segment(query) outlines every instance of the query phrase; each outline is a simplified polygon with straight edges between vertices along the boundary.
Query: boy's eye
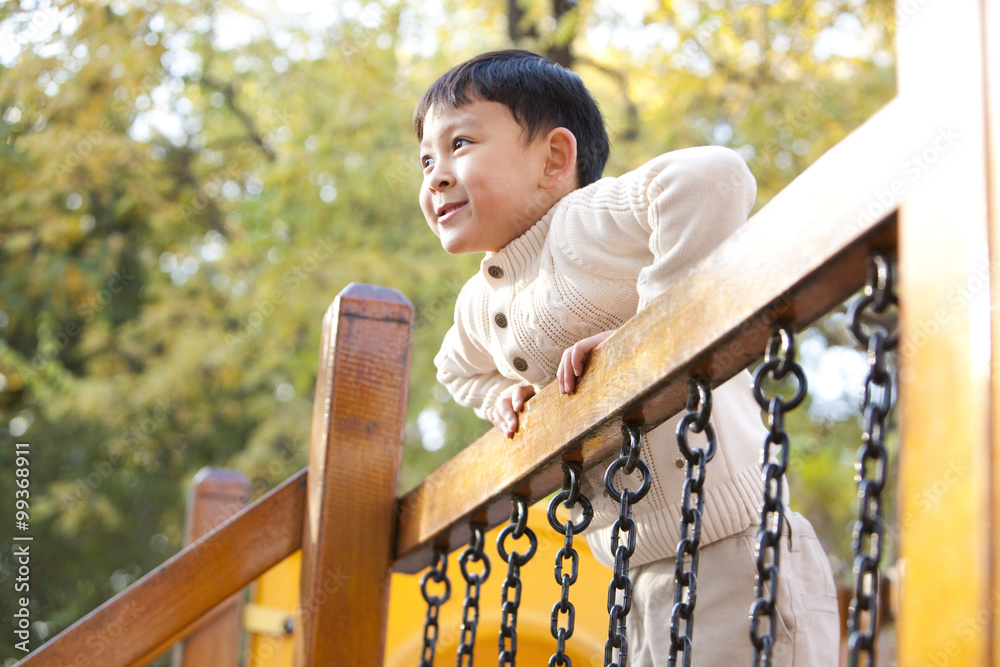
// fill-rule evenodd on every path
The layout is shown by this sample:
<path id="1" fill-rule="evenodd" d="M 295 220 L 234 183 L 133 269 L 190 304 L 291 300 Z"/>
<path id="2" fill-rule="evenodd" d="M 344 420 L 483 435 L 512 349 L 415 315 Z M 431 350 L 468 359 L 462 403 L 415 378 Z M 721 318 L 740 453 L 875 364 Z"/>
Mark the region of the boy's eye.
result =
<path id="1" fill-rule="evenodd" d="M 425 169 L 432 165 L 434 162 L 433 158 L 427 155 L 423 155 L 425 156 L 421 156 L 420 161 L 421 166 Z"/>
<path id="2" fill-rule="evenodd" d="M 453 149 L 456 150 L 471 143 L 469 139 L 462 137 L 454 139 Z"/>

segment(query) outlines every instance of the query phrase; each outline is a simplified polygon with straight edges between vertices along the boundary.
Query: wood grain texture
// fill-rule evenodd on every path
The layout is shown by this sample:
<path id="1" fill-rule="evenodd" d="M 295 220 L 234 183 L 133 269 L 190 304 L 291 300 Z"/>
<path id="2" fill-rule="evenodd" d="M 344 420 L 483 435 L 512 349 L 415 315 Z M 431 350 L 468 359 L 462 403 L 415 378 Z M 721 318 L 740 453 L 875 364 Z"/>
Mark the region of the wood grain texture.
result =
<path id="1" fill-rule="evenodd" d="M 203 617 L 196 627 L 185 639 L 174 646 L 172 659 L 174 667 L 199 667 L 203 665 L 213 665 L 217 667 L 238 667 L 240 651 L 240 632 L 242 625 L 242 600 L 240 595 L 234 595 L 223 602 Z M 185 544 L 189 545 L 210 532 L 246 506 L 250 500 L 250 483 L 248 478 L 239 471 L 216 468 L 204 468 L 195 475 L 192 489 L 188 500 Z"/>
<path id="2" fill-rule="evenodd" d="M 933 0 L 906 8 L 902 3 L 898 47 L 899 99 L 921 124 L 907 127 L 921 142 L 911 159 L 913 177 L 900 218 L 900 404 L 902 409 L 899 498 L 901 538 L 900 557 L 906 568 L 897 623 L 900 665 L 998 665 L 993 627 L 1000 603 L 995 577 L 997 518 L 991 509 L 991 496 L 996 497 L 996 481 L 991 474 L 997 444 L 990 432 L 997 419 L 991 364 L 998 352 L 991 348 L 991 320 L 996 317 L 996 293 L 991 296 L 990 281 L 995 279 L 998 256 L 990 253 L 989 150 L 985 68 L 998 62 L 986 59 L 984 12 L 994 0 Z"/>
<path id="3" fill-rule="evenodd" d="M 144 664 L 166 650 L 195 627 L 198 619 L 300 547 L 306 490 L 306 474 L 303 470 L 141 579 L 26 657 L 19 665 L 27 667 L 120 667 Z"/>
<path id="4" fill-rule="evenodd" d="M 296 632 L 296 666 L 350 665 L 354 667 L 381 666 L 396 523 L 394 503 L 405 422 L 413 307 L 398 291 L 352 283 L 338 296 L 325 317 L 316 387 L 310 457 L 308 498 L 302 538 L 303 560 L 301 579 L 301 632 Z"/>
<path id="5" fill-rule="evenodd" d="M 620 448 L 622 419 L 653 427 L 683 407 L 689 377 L 707 373 L 716 386 L 761 356 L 773 321 L 780 319 L 802 329 L 864 285 L 866 257 L 873 248 L 895 249 L 895 212 L 901 198 L 891 189 L 903 161 L 917 146 L 916 139 L 906 133 L 900 105 L 896 99 L 798 177 L 734 235 L 592 353 L 575 395 L 561 397 L 554 382 L 529 401 L 520 433 L 508 441 L 494 429 L 453 458 L 398 501 L 399 524 L 396 570 L 415 573 L 430 563 L 430 547 L 437 542 L 457 549 L 467 538 L 467 522 L 471 517 L 493 526 L 508 518 L 510 494 L 519 493 L 536 502 L 561 484 L 560 461 L 574 459 L 590 467 Z"/>
<path id="6" fill-rule="evenodd" d="M 983 2 L 983 42 L 985 47 L 986 85 L 987 160 L 988 220 L 991 260 L 995 263 L 1000 257 L 1000 6 L 997 2 Z M 1000 515 L 1000 456 L 995 452 L 1000 441 L 1000 419 L 994 417 L 991 424 L 992 456 L 991 486 L 993 527 L 990 533 L 992 537 L 991 557 L 992 561 L 991 601 L 1000 601 L 1000 530 L 995 523 Z M 991 406 L 992 416 L 1000 415 L 1000 318 L 993 316 L 991 323 L 992 329 Z M 992 665 L 1000 661 L 1000 613 L 993 612 L 991 623 L 991 637 Z M 1000 271 L 991 270 L 991 314 L 1000 311 Z"/>

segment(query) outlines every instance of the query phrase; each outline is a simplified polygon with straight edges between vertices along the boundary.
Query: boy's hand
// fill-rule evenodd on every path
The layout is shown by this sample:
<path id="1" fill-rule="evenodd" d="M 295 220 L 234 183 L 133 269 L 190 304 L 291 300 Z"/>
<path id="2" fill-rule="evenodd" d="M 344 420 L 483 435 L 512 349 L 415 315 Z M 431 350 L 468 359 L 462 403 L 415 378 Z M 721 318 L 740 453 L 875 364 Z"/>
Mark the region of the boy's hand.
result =
<path id="1" fill-rule="evenodd" d="M 588 353 L 613 334 L 614 330 L 599 333 L 578 342 L 569 348 L 563 353 L 557 373 L 561 393 L 566 394 L 573 393 L 576 383 L 576 379 L 583 374 L 583 363 Z"/>
<path id="2" fill-rule="evenodd" d="M 486 413 L 489 420 L 508 438 L 513 438 L 519 427 L 518 413 L 522 412 L 526 401 L 534 395 L 535 390 L 532 385 L 526 384 L 514 387 L 512 391 L 504 393 L 498 398 L 494 407 L 488 409 Z"/>

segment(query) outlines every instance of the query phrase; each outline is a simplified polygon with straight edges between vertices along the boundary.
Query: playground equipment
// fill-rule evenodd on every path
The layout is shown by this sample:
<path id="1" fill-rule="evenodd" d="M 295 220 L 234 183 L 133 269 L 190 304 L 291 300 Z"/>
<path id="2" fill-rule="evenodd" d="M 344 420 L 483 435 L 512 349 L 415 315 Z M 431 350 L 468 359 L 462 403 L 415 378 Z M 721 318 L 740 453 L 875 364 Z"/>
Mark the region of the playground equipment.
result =
<path id="1" fill-rule="evenodd" d="M 989 0 L 917 0 L 897 3 L 899 95 L 790 184 L 742 229 L 595 352 L 577 393 L 567 400 L 551 386 L 532 399 L 522 433 L 510 444 L 492 430 L 401 498 L 394 495 L 405 407 L 412 309 L 401 294 L 356 284 L 342 291 L 324 320 L 309 466 L 30 655 L 22 665 L 139 665 L 161 653 L 198 624 L 198 619 L 298 549 L 302 549 L 296 665 L 383 665 L 390 572 L 417 572 L 468 543 L 473 524 L 490 528 L 508 521 L 514 496 L 530 504 L 561 488 L 564 461 L 588 468 L 619 450 L 622 425 L 642 429 L 657 425 L 686 406 L 691 378 L 705 378 L 714 387 L 771 349 L 781 360 L 780 344 L 865 285 L 869 256 L 898 257 L 900 395 L 906 409 L 901 425 L 899 525 L 905 567 L 898 619 L 899 665 L 1000 665 L 997 606 L 1000 559 L 1000 462 L 993 445 L 1000 437 L 1000 376 L 996 364 L 1000 325 L 994 306 L 1000 287 L 994 267 L 1000 252 L 1000 7 Z M 855 604 L 862 644 L 873 572 L 862 569 L 861 599 Z M 925 492 L 941 485 L 946 469 L 964 472 L 930 503 Z"/>

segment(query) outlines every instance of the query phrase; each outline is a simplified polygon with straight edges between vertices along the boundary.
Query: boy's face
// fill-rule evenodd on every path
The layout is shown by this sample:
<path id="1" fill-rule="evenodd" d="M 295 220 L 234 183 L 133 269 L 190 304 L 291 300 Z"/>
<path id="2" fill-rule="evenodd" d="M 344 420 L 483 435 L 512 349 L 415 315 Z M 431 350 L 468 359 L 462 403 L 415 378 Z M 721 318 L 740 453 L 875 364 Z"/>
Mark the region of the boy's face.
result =
<path id="1" fill-rule="evenodd" d="M 425 117 L 420 151 L 423 179 L 419 197 L 420 205 L 430 229 L 440 238 L 444 249 L 453 254 L 498 251 L 525 232 L 539 220 L 553 203 L 540 185 L 545 165 L 544 141 L 537 138 L 525 146 L 522 129 L 505 105 L 490 101 L 474 101 L 457 108 L 431 106 Z"/>

